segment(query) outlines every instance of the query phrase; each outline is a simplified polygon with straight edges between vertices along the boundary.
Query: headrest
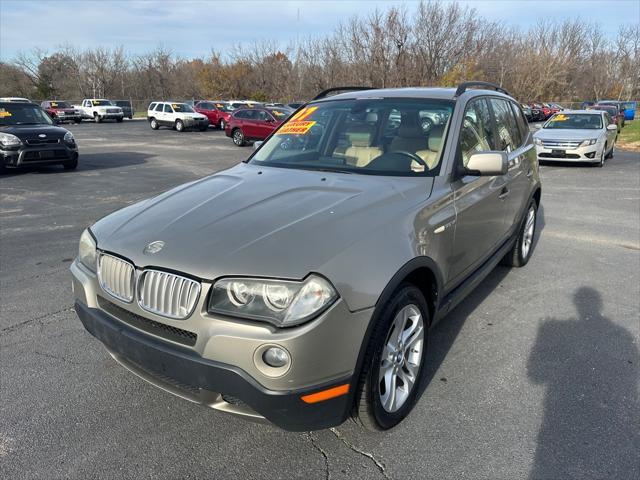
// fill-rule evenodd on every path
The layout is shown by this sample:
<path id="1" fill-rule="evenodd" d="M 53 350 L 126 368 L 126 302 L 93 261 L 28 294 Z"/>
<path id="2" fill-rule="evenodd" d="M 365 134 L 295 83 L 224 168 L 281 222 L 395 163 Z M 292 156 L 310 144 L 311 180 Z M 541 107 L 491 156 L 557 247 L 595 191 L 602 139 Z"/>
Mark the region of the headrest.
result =
<path id="1" fill-rule="evenodd" d="M 366 123 L 377 123 L 378 119 L 378 114 L 375 112 L 368 112 L 366 115 L 365 119 Z"/>
<path id="2" fill-rule="evenodd" d="M 418 122 L 418 115 L 416 111 L 406 111 L 402 113 L 400 126 L 398 130 L 398 136 L 406 138 L 424 138 L 425 135 L 421 127 Z"/>
<path id="3" fill-rule="evenodd" d="M 444 130 L 444 128 L 441 124 L 436 126 L 433 126 L 429 132 L 428 145 L 428 149 L 434 152 L 438 152 L 441 148 Z"/>
<path id="4" fill-rule="evenodd" d="M 348 132 L 346 135 L 351 145 L 352 146 L 365 147 L 369 147 L 371 144 L 371 140 L 372 136 L 371 133 L 365 132 Z"/>

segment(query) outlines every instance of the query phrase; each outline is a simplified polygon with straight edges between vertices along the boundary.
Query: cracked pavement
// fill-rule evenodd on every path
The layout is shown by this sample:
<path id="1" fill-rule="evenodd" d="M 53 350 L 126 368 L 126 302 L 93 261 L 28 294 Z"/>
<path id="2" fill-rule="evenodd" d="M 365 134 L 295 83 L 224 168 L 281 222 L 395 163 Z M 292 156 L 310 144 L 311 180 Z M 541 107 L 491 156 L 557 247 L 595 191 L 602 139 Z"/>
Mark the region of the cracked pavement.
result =
<path id="1" fill-rule="evenodd" d="M 326 431 L 288 433 L 270 425 L 254 424 L 197 406 L 150 386 L 115 363 L 98 342 L 85 332 L 72 309 L 68 266 L 76 253 L 78 237 L 84 228 L 111 211 L 238 162 L 248 155 L 250 148 L 237 148 L 220 132 L 151 132 L 145 122 L 71 125 L 80 146 L 81 164 L 75 173 L 54 167 L 0 177 L 0 477 L 15 479 L 103 478 L 394 479 L 638 478 L 638 409 L 640 284 L 640 155 L 621 151 L 602 169 L 579 166 L 543 166 L 542 232 L 530 264 L 522 270 L 497 269 L 449 317 L 432 330 L 427 358 L 430 383 L 411 415 L 397 429 L 384 433 L 364 432 L 353 421 Z M 582 328 L 581 320 L 597 321 L 595 328 Z"/>

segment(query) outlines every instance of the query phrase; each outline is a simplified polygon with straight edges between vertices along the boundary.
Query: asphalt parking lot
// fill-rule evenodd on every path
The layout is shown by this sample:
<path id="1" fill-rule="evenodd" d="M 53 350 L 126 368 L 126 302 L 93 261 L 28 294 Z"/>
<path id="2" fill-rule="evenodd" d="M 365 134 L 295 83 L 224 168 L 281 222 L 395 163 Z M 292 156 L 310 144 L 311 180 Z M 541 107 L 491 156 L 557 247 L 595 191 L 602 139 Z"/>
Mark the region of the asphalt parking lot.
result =
<path id="1" fill-rule="evenodd" d="M 139 200 L 237 163 L 250 153 L 250 147 L 238 148 L 219 131 L 177 133 L 166 129 L 151 131 L 144 120 L 121 123 L 70 125 L 80 146 L 80 165 L 77 171 L 63 171 L 61 167 L 14 173 L 0 177 L 0 288 L 2 299 L 0 326 L 0 477 L 10 479 L 104 478 L 382 478 L 497 479 L 638 478 L 639 425 L 640 197 L 640 154 L 620 151 L 602 169 L 585 166 L 542 166 L 543 187 L 540 232 L 533 258 L 526 268 L 510 270 L 500 266 L 444 321 L 432 330 L 427 361 L 431 382 L 412 414 L 395 430 L 378 434 L 366 433 L 350 422 L 331 430 L 308 433 L 287 433 L 269 425 L 248 423 L 189 403 L 152 387 L 114 363 L 100 343 L 84 331 L 73 310 L 68 268 L 77 251 L 77 242 L 83 229 L 104 215 Z"/>

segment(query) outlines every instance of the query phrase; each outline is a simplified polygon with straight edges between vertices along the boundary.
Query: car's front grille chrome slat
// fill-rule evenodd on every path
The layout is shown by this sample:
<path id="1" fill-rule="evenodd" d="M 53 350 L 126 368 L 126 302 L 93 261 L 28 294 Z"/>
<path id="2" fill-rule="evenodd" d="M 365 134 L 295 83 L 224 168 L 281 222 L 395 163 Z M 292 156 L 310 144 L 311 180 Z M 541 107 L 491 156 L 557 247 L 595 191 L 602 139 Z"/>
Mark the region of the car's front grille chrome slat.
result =
<path id="1" fill-rule="evenodd" d="M 194 311 L 200 292 L 200 286 L 199 282 L 174 274 L 153 270 L 146 270 L 141 273 L 138 283 L 138 302 L 141 308 L 150 312 L 170 318 L 179 319 L 187 318 Z"/>
<path id="2" fill-rule="evenodd" d="M 134 267 L 131 263 L 114 256 L 106 254 L 100 254 L 99 261 L 98 276 L 100 285 L 104 291 L 115 298 L 128 303 L 133 300 Z"/>
<path id="3" fill-rule="evenodd" d="M 576 149 L 580 145 L 581 141 L 561 140 L 543 140 L 543 145 L 548 148 L 559 148 Z"/>

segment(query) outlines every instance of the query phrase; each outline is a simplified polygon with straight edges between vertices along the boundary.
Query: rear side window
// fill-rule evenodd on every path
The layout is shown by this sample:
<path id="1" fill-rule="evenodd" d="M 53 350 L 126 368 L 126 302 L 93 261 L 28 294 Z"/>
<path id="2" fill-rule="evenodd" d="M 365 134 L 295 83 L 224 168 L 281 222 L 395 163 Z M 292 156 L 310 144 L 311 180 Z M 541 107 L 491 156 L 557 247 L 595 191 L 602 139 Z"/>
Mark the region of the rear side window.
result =
<path id="1" fill-rule="evenodd" d="M 156 106 L 156 111 L 161 112 L 163 111 L 164 104 L 160 103 Z"/>
<path id="2" fill-rule="evenodd" d="M 491 97 L 490 101 L 494 112 L 497 131 L 497 139 L 499 143 L 497 149 L 507 152 L 513 151 L 521 145 L 522 141 L 521 134 L 508 101 Z"/>
<path id="3" fill-rule="evenodd" d="M 464 114 L 463 125 L 460 133 L 459 142 L 459 146 L 462 158 L 462 162 L 465 167 L 468 163 L 472 154 L 481 152 L 495 150 L 494 139 L 491 123 L 491 116 L 486 98 L 481 98 L 471 101 L 467 106 Z"/>
<path id="4" fill-rule="evenodd" d="M 522 140 L 520 144 L 524 143 L 524 140 L 528 137 L 529 131 L 528 123 L 522 111 L 516 103 L 510 102 L 516 122 L 520 131 Z"/>

